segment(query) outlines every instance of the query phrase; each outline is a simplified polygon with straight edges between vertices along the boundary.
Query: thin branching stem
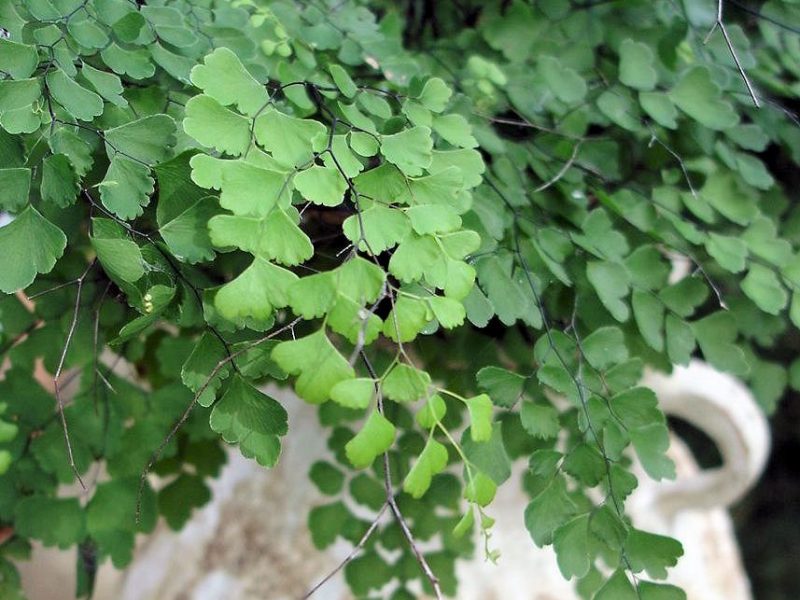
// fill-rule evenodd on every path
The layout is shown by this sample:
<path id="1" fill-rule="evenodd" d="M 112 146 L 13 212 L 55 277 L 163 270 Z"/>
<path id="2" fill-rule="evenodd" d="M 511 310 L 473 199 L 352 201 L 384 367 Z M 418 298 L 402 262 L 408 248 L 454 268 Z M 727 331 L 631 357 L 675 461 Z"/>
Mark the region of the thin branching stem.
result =
<path id="1" fill-rule="evenodd" d="M 64 411 L 65 407 L 62 392 L 62 384 L 60 380 L 65 362 L 78 322 L 84 281 L 97 262 L 95 258 L 76 281 L 77 285 L 76 297 L 71 320 L 67 335 L 56 370 L 53 376 L 54 394 L 56 399 L 70 467 L 84 491 L 86 488 L 75 463 L 73 450 L 66 416 Z"/>
<path id="2" fill-rule="evenodd" d="M 301 600 L 306 600 L 311 597 L 357 556 L 362 550 L 379 525 L 385 512 L 390 505 L 386 501 L 373 520 L 371 524 L 359 541 L 345 558 L 306 593 L 302 596 Z"/>
<path id="3" fill-rule="evenodd" d="M 383 455 L 384 479 L 384 485 L 387 503 L 422 571 L 432 588 L 435 596 L 439 600 L 443 599 L 440 583 L 438 578 L 433 571 L 424 555 L 420 549 L 395 499 L 391 477 L 390 463 L 387 451 Z M 366 354 L 362 349 L 361 357 L 371 377 L 377 381 L 378 375 Z M 377 408 L 380 413 L 384 413 L 383 397 L 380 389 L 377 389 Z"/>
<path id="4" fill-rule="evenodd" d="M 740 59 L 731 39 L 726 25 L 723 18 L 724 6 L 724 0 L 717 0 L 717 12 L 715 21 L 704 40 L 704 44 L 708 43 L 713 33 L 718 29 L 722 32 L 723 37 L 740 75 L 755 106 L 760 109 L 761 104 L 746 72 L 741 63 Z"/>
<path id="5" fill-rule="evenodd" d="M 160 458 L 164 450 L 188 419 L 199 399 L 203 394 L 217 375 L 226 365 L 253 348 L 285 332 L 293 329 L 303 318 L 298 317 L 285 325 L 250 343 L 245 347 L 229 354 L 217 363 L 193 397 L 191 401 L 152 455 L 140 476 L 136 507 L 136 522 L 140 523 L 141 511 L 141 503 L 144 487 L 149 473 L 155 464 Z"/>

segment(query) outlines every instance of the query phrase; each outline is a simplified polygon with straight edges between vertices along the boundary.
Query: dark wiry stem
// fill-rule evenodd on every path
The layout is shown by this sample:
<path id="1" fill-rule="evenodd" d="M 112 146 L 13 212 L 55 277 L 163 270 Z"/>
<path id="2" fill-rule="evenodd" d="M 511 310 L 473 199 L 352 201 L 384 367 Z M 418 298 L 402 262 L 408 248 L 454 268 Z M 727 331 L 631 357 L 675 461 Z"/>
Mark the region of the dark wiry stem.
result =
<path id="1" fill-rule="evenodd" d="M 70 466 L 75 476 L 84 490 L 86 488 L 75 463 L 68 425 L 64 410 L 64 403 L 61 391 L 61 384 L 60 379 L 66 359 L 78 321 L 83 286 L 85 279 L 97 261 L 93 260 L 79 278 L 76 280 L 77 286 L 76 298 L 71 321 L 67 336 L 60 357 L 57 368 L 53 377 L 54 391 L 63 432 Z"/>

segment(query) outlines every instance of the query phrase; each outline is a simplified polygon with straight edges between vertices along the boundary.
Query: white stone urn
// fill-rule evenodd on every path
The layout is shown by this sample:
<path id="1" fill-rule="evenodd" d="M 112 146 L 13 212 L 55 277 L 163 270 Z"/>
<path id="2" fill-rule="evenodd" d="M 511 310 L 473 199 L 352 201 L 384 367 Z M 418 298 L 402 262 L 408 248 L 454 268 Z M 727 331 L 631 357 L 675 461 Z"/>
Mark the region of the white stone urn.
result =
<path id="1" fill-rule="evenodd" d="M 285 438 L 281 460 L 275 468 L 267 471 L 233 450 L 220 478 L 213 482 L 213 501 L 194 514 L 182 532 L 171 532 L 163 524 L 140 544 L 133 563 L 122 575 L 109 568 L 101 568 L 95 600 L 298 600 L 350 553 L 350 545 L 340 542 L 322 553 L 313 547 L 306 525 L 307 513 L 315 505 L 326 501 L 306 477 L 311 463 L 327 455 L 325 432 L 317 425 L 316 408 L 307 405 L 289 391 L 270 388 L 269 392 L 280 399 L 289 412 L 291 434 Z M 752 596 L 726 507 L 741 497 L 759 477 L 768 455 L 769 433 L 765 418 L 747 389 L 732 377 L 720 373 L 698 360 L 677 369 L 670 375 L 648 373 L 642 383 L 654 389 L 665 412 L 683 419 L 705 432 L 717 444 L 724 463 L 719 468 L 701 471 L 686 445 L 673 435 L 669 454 L 678 468 L 676 481 L 655 483 L 636 466 L 640 483 L 627 505 L 636 526 L 680 539 L 686 553 L 668 579 L 686 590 L 689 600 L 750 600 Z M 501 487 L 490 513 L 496 520 L 491 540 L 502 556 L 495 565 L 480 557 L 458 563 L 459 600 L 578 600 L 572 584 L 561 577 L 552 549 L 535 548 L 523 524 L 523 512 L 528 500 L 516 477 Z M 22 570 L 32 600 L 65 600 L 75 563 L 62 552 L 41 552 Z M 321 600 L 343 600 L 352 598 L 340 572 L 312 597 Z M 43 571 L 50 582 L 59 581 L 61 585 L 36 593 Z"/>

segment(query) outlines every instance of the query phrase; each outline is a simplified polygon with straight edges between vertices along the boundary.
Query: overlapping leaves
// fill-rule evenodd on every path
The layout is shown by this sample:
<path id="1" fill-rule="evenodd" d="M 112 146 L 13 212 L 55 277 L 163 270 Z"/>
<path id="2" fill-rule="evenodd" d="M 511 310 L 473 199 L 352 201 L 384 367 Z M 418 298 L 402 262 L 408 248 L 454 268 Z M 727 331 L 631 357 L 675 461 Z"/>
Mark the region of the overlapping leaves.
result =
<path id="1" fill-rule="evenodd" d="M 276 462 L 287 426 L 285 410 L 255 387 L 262 379 L 293 376 L 295 389 L 333 427 L 330 448 L 343 467 L 317 467 L 313 479 L 325 494 L 347 493 L 370 510 L 380 510 L 385 485 L 366 467 L 390 463 L 389 484 L 403 487 L 412 526 L 442 535 L 439 575 L 447 592 L 455 594 L 445 573 L 472 526 L 491 527 L 488 507 L 513 458 L 530 457 L 528 528 L 535 544 L 553 544 L 564 576 L 578 578 L 587 598 L 682 597 L 673 587 L 633 580 L 635 572 L 660 579 L 681 553 L 674 542 L 636 530 L 619 511 L 636 483 L 622 462 L 629 448 L 653 478 L 671 476 L 666 425 L 653 394 L 639 385 L 645 362 L 663 370 L 699 355 L 716 367 L 748 379 L 764 407 L 773 407 L 787 382 L 787 371 L 764 352 L 800 317 L 797 217 L 773 165 L 798 161 L 800 138 L 772 112 L 751 110 L 741 68 L 778 96 L 791 94 L 796 71 L 776 29 L 763 33 L 764 59 L 757 62 L 738 26 L 730 27 L 744 67 L 732 61 L 728 45 L 712 37 L 707 48 L 694 43 L 710 15 L 631 7 L 571 9 L 567 3 L 490 3 L 475 9 L 476 23 L 467 27 L 455 7 L 437 2 L 433 38 L 389 9 L 380 23 L 360 4 L 323 10 L 317 3 L 201 6 L 169 1 L 160 6 L 90 0 L 84 3 L 13 2 L 0 14 L 0 115 L 0 208 L 16 218 L 0 230 L 0 289 L 8 294 L 28 287 L 35 313 L 9 295 L 0 306 L 2 344 L 15 368 L 7 379 L 8 413 L 21 430 L 7 435 L 8 485 L 0 510 L 21 535 L 64 547 L 89 539 L 118 566 L 130 560 L 134 533 L 152 527 L 156 509 L 177 526 L 209 495 L 201 480 L 219 469 L 218 436 L 267 467 Z M 113 480 L 99 488 L 86 509 L 53 495 L 74 473 L 58 452 L 58 427 L 38 431 L 53 410 L 51 399 L 21 372 L 40 358 L 51 373 L 62 363 L 83 372 L 79 398 L 66 414 L 81 435 L 74 435 L 75 471 L 85 473 L 92 458 L 106 458 Z M 364 524 L 338 500 L 311 513 L 313 541 L 322 547 L 340 536 L 357 543 Z M 360 595 L 382 587 L 411 555 L 406 548 L 392 568 L 372 549 L 346 568 L 346 578 Z M 149 396 L 116 378 L 95 359 L 111 339 L 155 391 Z M 157 497 L 145 486 L 140 527 L 125 520 L 137 502 L 134 480 L 158 449 L 158 474 L 173 478 Z M 197 404 L 177 438 L 168 435 L 173 424 Z M 401 548 L 389 529 L 379 535 L 386 549 Z M 596 506 L 585 491 L 599 487 L 606 501 Z M 616 572 L 604 580 L 595 566 L 601 560 Z M 34 436 L 29 456 L 12 444 Z M 448 466 L 461 462 L 463 488 Z M 423 50 L 418 56 L 402 49 L 404 40 Z M 488 326 L 494 341 L 475 332 Z"/>

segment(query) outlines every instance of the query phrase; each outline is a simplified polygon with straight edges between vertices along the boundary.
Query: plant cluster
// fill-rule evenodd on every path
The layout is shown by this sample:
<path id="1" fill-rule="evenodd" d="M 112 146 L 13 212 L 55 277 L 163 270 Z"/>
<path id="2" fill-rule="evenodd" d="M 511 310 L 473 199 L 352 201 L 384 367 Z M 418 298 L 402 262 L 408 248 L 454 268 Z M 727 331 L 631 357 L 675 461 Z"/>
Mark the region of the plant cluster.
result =
<path id="1" fill-rule="evenodd" d="M 800 369 L 770 359 L 770 349 L 800 318 L 800 212 L 792 201 L 800 152 L 800 127 L 791 107 L 800 75 L 800 6 L 791 0 L 767 2 L 758 9 L 708 0 L 413 2 L 314 0 L 0 0 L 0 164 L 0 209 L 11 218 L 0 233 L 0 357 L 5 361 L 0 390 L 0 521 L 13 532 L 0 546 L 0 597 L 24 598 L 11 560 L 28 555 L 31 539 L 62 548 L 79 546 L 79 595 L 90 594 L 97 565 L 108 559 L 121 568 L 131 561 L 135 534 L 151 531 L 160 515 L 177 529 L 210 497 L 206 483 L 225 463 L 224 442 L 268 468 L 279 460 L 281 438 L 292 433 L 285 408 L 258 388 L 268 380 L 287 380 L 330 429 L 330 460 L 313 464 L 309 477 L 331 500 L 308 515 L 313 541 L 321 550 L 341 537 L 357 546 L 344 574 L 358 597 L 412 598 L 419 585 L 438 596 L 456 594 L 455 559 L 475 551 L 469 530 L 482 529 L 491 559 L 491 501 L 516 460 L 530 461 L 524 483 L 532 498 L 524 518 L 534 544 L 554 546 L 561 570 L 587 599 L 683 599 L 681 590 L 660 582 L 682 554 L 679 542 L 637 529 L 625 516 L 625 500 L 638 484 L 630 469 L 631 448 L 651 478 L 671 478 L 667 425 L 652 391 L 638 385 L 645 367 L 667 370 L 696 356 L 747 381 L 766 411 L 771 411 L 789 383 L 800 387 Z M 356 503 L 393 519 L 366 521 L 352 511 Z M 73 497 L 57 496 L 57 487 L 78 481 L 85 491 Z M 53 377 L 54 394 L 33 376 L 37 364 Z M 167 483 L 153 490 L 150 472 Z"/>

